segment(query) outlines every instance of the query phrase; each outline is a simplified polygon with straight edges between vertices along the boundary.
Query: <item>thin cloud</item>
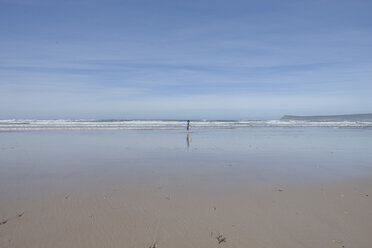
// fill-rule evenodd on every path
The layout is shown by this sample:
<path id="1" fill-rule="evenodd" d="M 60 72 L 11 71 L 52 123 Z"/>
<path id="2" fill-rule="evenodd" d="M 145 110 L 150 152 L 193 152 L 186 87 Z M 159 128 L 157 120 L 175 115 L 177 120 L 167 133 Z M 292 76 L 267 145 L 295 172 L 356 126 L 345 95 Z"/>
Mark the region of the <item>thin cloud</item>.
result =
<path id="1" fill-rule="evenodd" d="M 348 109 L 364 113 L 372 103 L 365 93 L 372 91 L 371 79 L 372 32 L 371 28 L 372 20 L 369 11 L 371 4 L 362 1 L 354 2 L 345 1 L 317 3 L 313 1 L 298 2 L 284 1 L 276 3 L 263 1 L 251 2 L 237 1 L 233 3 L 221 1 L 184 2 L 164 1 L 157 3 L 132 1 L 128 2 L 113 1 L 109 4 L 99 1 L 58 2 L 52 1 L 45 2 L 36 0 L 37 7 L 1 2 L 0 47 L 0 75 L 1 113 L 5 116 L 27 114 L 22 108 L 21 102 L 35 113 L 39 113 L 38 108 L 43 109 L 42 116 L 75 113 L 72 103 L 76 104 L 81 115 L 91 115 L 95 118 L 105 115 L 105 109 L 113 115 L 121 115 L 120 109 L 125 109 L 128 114 L 142 116 L 147 115 L 176 116 L 183 106 L 189 106 L 183 111 L 196 116 L 211 115 L 221 118 L 223 114 L 239 118 L 243 116 L 240 112 L 265 113 L 267 118 L 294 111 L 300 105 L 303 111 L 315 114 L 324 110 L 327 96 L 333 99 L 327 102 L 334 113 Z M 240 105 L 250 105 L 252 109 L 244 109 Z M 48 107 L 50 102 L 54 103 L 54 110 Z M 209 107 L 209 101 L 218 108 Z M 198 114 L 199 109 L 203 111 L 208 114 Z M 198 103 L 187 105 L 185 101 Z M 63 103 L 68 99 L 71 105 Z M 221 106 L 218 99 L 226 104 Z M 257 103 L 245 99 L 254 99 Z M 346 105 L 344 99 L 350 99 Z M 146 106 L 154 111 L 147 111 Z"/>

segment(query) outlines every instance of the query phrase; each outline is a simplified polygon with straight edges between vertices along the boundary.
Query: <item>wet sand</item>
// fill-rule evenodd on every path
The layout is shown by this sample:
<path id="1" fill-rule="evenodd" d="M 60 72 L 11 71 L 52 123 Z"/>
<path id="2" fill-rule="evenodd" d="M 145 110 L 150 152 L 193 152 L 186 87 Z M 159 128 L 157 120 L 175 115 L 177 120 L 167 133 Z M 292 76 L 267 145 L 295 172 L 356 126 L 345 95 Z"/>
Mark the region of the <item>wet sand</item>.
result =
<path id="1" fill-rule="evenodd" d="M 182 131 L 65 131 L 0 133 L 0 247 L 221 247 L 362 247 L 372 247 L 372 161 L 371 157 L 372 131 L 308 129 L 248 129 L 244 130 L 220 130 L 194 131 L 187 137 Z"/>

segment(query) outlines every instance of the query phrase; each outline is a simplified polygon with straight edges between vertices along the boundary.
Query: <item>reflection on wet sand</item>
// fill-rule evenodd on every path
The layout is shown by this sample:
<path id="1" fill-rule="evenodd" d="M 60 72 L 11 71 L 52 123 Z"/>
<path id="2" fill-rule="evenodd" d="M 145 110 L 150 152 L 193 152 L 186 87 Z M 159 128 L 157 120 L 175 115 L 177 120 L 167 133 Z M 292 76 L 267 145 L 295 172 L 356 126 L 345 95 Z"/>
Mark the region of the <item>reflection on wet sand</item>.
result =
<path id="1" fill-rule="evenodd" d="M 190 148 L 190 144 L 192 140 L 190 136 L 189 132 L 188 130 L 186 136 L 187 148 Z"/>

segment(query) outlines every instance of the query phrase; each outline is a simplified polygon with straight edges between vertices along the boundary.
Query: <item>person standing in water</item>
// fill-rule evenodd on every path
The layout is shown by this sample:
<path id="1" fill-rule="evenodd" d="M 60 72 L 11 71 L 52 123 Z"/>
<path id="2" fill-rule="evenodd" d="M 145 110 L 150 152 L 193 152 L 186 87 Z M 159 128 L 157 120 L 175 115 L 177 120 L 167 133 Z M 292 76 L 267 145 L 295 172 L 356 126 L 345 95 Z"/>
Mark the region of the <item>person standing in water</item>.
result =
<path id="1" fill-rule="evenodd" d="M 187 120 L 186 126 L 187 132 L 188 132 L 191 127 L 190 122 L 190 120 Z"/>

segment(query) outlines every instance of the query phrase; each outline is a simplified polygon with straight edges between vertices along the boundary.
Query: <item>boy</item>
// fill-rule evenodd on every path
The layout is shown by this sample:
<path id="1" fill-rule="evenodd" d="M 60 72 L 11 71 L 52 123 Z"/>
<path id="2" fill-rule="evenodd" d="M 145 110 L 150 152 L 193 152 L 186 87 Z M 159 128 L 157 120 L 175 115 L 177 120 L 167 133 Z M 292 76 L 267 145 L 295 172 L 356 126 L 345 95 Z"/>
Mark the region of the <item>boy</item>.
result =
<path id="1" fill-rule="evenodd" d="M 186 128 L 188 132 L 191 127 L 190 122 L 190 120 L 187 120 L 186 127 Z"/>

